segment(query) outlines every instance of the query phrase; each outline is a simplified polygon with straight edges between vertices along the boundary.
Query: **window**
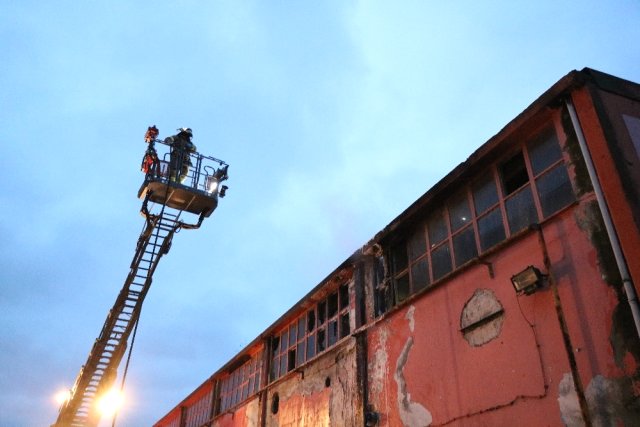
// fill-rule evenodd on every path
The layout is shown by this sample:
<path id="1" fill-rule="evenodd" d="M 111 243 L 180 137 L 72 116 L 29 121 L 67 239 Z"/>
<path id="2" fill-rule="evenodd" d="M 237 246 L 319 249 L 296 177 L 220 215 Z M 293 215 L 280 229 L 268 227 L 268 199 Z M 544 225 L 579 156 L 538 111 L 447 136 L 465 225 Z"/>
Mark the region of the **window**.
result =
<path id="1" fill-rule="evenodd" d="M 496 207 L 483 216 L 478 219 L 478 229 L 481 251 L 485 251 L 504 240 L 506 236 L 504 228 L 502 215 L 499 207 Z"/>
<path id="2" fill-rule="evenodd" d="M 450 256 L 450 252 L 448 238 L 448 229 L 443 212 L 440 210 L 430 218 L 427 225 L 431 255 L 431 263 L 433 271 L 434 280 L 437 280 L 452 270 L 452 266 Z"/>
<path id="3" fill-rule="evenodd" d="M 448 242 L 433 250 L 431 253 L 434 280 L 438 280 L 452 270 L 452 266 L 449 247 Z"/>
<path id="4" fill-rule="evenodd" d="M 199 427 L 204 424 L 209 420 L 211 411 L 211 391 L 205 394 L 193 404 L 186 408 L 184 427 Z"/>
<path id="5" fill-rule="evenodd" d="M 442 215 L 442 212 L 438 212 L 432 216 L 428 223 L 428 227 L 429 241 L 432 248 L 445 239 L 446 239 L 448 232 L 444 218 Z"/>
<path id="6" fill-rule="evenodd" d="M 503 193 L 508 198 L 505 202 L 506 211 L 510 232 L 513 234 L 525 228 L 531 224 L 537 222 L 537 215 L 533 201 L 531 190 L 529 184 L 529 179 L 522 150 L 500 165 L 499 172 L 501 178 Z"/>
<path id="7" fill-rule="evenodd" d="M 343 284 L 337 290 L 321 301 L 313 308 L 287 325 L 283 330 L 272 338 L 272 352 L 270 380 L 273 381 L 281 377 L 337 343 L 341 339 L 351 334 L 349 304 L 349 290 L 347 284 Z"/>
<path id="8" fill-rule="evenodd" d="M 537 222 L 537 214 L 533 200 L 533 196 L 530 187 L 526 186 L 521 190 L 513 195 L 505 201 L 505 205 L 510 233 L 514 234 L 530 225 Z"/>
<path id="9" fill-rule="evenodd" d="M 221 381 L 220 400 L 220 405 L 219 412 L 223 412 L 235 406 L 259 391 L 260 385 L 262 351 L 253 356 L 245 363 L 239 367 L 234 369 L 228 376 Z"/>
<path id="10" fill-rule="evenodd" d="M 477 217 L 478 231 L 481 251 L 485 251 L 504 240 L 506 236 L 499 203 L 499 198 L 495 180 L 492 172 L 489 172 L 473 185 L 471 189 L 472 195 L 474 202 L 475 213 Z"/>
<path id="11" fill-rule="evenodd" d="M 395 280 L 395 303 L 401 302 L 417 291 L 426 287 L 430 283 L 426 236 L 423 228 L 419 228 L 408 240 L 408 242 L 403 241 L 396 245 L 392 251 L 392 269 Z"/>
<path id="12" fill-rule="evenodd" d="M 532 173 L 534 177 L 542 211 L 543 217 L 547 217 L 573 202 L 575 198 L 567 172 L 562 160 L 562 153 L 555 133 L 549 129 L 541 134 L 538 138 L 532 141 L 528 146 L 529 155 L 531 162 Z"/>
<path id="13" fill-rule="evenodd" d="M 520 150 L 518 153 L 502 164 L 499 168 L 501 179 L 502 179 L 503 191 L 505 195 L 509 195 L 513 193 L 523 186 L 528 183 L 528 176 L 523 155 Z"/>
<path id="14" fill-rule="evenodd" d="M 466 189 L 454 197 L 448 205 L 448 210 L 451 230 L 455 264 L 458 267 L 477 256 L 475 233 L 472 223 L 472 216 L 469 204 L 467 191 Z"/>
<path id="15" fill-rule="evenodd" d="M 623 115 L 623 119 L 636 152 L 639 159 L 640 157 L 640 118 L 624 114 Z"/>
<path id="16" fill-rule="evenodd" d="M 390 247 L 391 287 L 376 289 L 376 316 L 426 287 L 517 233 L 551 215 L 573 202 L 575 198 L 567 171 L 564 164 L 561 148 L 553 128 L 546 128 L 505 160 L 487 167 L 470 185 L 461 187 L 441 206 L 432 206 L 425 223 L 418 225 L 401 240 Z"/>

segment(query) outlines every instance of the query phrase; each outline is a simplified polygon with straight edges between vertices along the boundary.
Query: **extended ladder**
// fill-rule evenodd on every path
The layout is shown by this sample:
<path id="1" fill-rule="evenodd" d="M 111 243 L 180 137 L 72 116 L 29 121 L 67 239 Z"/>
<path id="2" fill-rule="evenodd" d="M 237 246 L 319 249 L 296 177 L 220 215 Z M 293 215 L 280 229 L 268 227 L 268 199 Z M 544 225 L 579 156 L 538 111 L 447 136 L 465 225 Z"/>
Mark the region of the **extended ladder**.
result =
<path id="1" fill-rule="evenodd" d="M 165 211 L 160 215 L 151 215 L 147 217 L 146 225 L 139 238 L 135 255 L 131 264 L 131 268 L 123 287 L 107 317 L 99 337 L 95 341 L 85 364 L 82 368 L 71 391 L 71 396 L 61 411 L 56 425 L 81 426 L 97 425 L 100 417 L 96 412 L 96 398 L 111 388 L 116 377 L 116 371 L 125 352 L 129 337 L 139 317 L 143 302 L 152 282 L 152 277 L 161 257 L 168 252 L 174 233 L 181 227 L 178 219 L 180 212 L 173 214 Z"/>
<path id="2" fill-rule="evenodd" d="M 152 276 L 162 256 L 168 253 L 174 234 L 181 229 L 192 229 L 199 228 L 204 218 L 209 216 L 217 206 L 218 196 L 223 197 L 226 187 L 218 185 L 226 179 L 228 165 L 220 160 L 194 152 L 189 154 L 191 167 L 187 176 L 178 183 L 169 176 L 169 161 L 166 154 L 164 160 L 158 160 L 157 169 L 147 174 L 138 194 L 144 200 L 141 211 L 145 219 L 145 225 L 137 241 L 135 254 L 131 263 L 129 273 L 121 290 L 108 314 L 102 329 L 76 379 L 67 401 L 62 404 L 55 427 L 91 427 L 99 424 L 100 416 L 96 403 L 103 394 L 111 389 L 117 376 L 117 369 L 127 348 L 128 340 L 138 321 L 143 302 L 152 282 Z M 184 211 L 199 215 L 198 223 L 194 224 L 183 223 L 180 218 Z M 156 213 L 151 213 L 148 207 L 149 203 L 155 203 Z M 210 163 L 217 163 L 220 167 L 213 167 Z"/>

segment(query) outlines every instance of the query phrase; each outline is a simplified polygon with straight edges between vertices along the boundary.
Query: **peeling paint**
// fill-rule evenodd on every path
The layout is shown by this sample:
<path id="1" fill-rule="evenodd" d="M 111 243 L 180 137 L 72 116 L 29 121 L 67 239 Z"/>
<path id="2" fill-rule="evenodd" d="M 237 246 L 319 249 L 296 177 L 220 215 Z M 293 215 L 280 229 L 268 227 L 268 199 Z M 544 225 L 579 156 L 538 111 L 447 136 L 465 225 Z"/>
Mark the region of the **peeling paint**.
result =
<path id="1" fill-rule="evenodd" d="M 432 415 L 425 407 L 418 403 L 411 401 L 411 396 L 407 388 L 406 379 L 405 381 L 403 370 L 408 360 L 410 350 L 414 343 L 414 336 L 409 336 L 396 362 L 396 369 L 394 373 L 394 378 L 397 384 L 398 391 L 397 396 L 398 405 L 400 416 L 404 426 L 417 427 L 429 426 L 432 422 Z M 411 333 L 415 331 L 415 306 L 411 305 L 408 309 L 404 317 L 408 322 Z"/>
<path id="2" fill-rule="evenodd" d="M 375 394 L 379 394 L 385 389 L 384 385 L 384 381 L 387 377 L 388 369 L 388 354 L 386 348 L 386 344 L 388 337 L 388 329 L 385 327 L 381 327 L 380 330 L 378 345 L 375 350 L 372 363 L 370 366 L 370 384 L 371 392 Z"/>
<path id="3" fill-rule="evenodd" d="M 591 381 L 585 392 L 593 427 L 603 427 L 623 425 L 637 425 L 640 418 L 640 405 L 637 394 L 627 391 L 632 384 L 628 378 L 624 377 L 615 379 L 607 378 L 601 375 L 597 375 Z M 565 373 L 559 385 L 559 401 L 562 420 L 568 427 L 584 426 L 571 374 Z"/>
<path id="4" fill-rule="evenodd" d="M 258 399 L 254 399 L 246 406 L 245 419 L 245 427 L 257 427 L 259 420 L 259 408 Z"/>
<path id="5" fill-rule="evenodd" d="M 580 409 L 580 406 L 577 394 L 575 390 L 573 379 L 571 373 L 565 373 L 558 386 L 558 401 L 560 408 L 561 419 L 566 426 L 572 427 L 585 426 Z"/>
<path id="6" fill-rule="evenodd" d="M 411 396 L 407 389 L 407 385 L 403 373 L 403 369 L 407 362 L 409 353 L 414 341 L 411 335 L 407 340 L 397 362 L 394 377 L 398 387 L 398 393 L 397 397 L 400 416 L 404 426 L 413 427 L 418 427 L 429 426 L 432 421 L 432 415 L 426 408 L 418 403 L 411 401 Z"/>
<path id="7" fill-rule="evenodd" d="M 412 334 L 414 332 L 415 324 L 414 314 L 415 312 L 415 306 L 411 305 L 408 309 L 406 313 L 404 318 L 409 321 L 409 327 Z"/>

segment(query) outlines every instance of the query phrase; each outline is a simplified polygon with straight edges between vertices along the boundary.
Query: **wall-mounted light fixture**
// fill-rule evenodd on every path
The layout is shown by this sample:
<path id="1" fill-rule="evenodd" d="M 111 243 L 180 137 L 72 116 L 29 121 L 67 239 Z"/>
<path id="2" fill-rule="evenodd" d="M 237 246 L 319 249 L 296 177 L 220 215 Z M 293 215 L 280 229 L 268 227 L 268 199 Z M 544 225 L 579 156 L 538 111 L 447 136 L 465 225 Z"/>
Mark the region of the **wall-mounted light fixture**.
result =
<path id="1" fill-rule="evenodd" d="M 545 276 L 535 266 L 528 266 L 527 268 L 511 277 L 511 281 L 516 292 L 519 294 L 523 293 L 529 295 L 535 292 L 538 288 L 542 286 L 543 279 Z"/>

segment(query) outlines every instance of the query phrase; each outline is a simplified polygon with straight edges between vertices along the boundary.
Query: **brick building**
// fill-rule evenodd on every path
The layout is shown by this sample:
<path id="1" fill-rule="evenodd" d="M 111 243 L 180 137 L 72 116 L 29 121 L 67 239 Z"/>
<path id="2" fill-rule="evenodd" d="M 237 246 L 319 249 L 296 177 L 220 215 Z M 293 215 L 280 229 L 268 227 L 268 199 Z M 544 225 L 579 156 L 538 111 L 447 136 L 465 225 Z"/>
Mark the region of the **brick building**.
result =
<path id="1" fill-rule="evenodd" d="M 156 427 L 237 426 L 446 426 L 640 425 L 640 312 L 634 286 L 640 283 L 640 85 L 589 69 L 567 74 L 336 269 L 285 314 L 156 423 Z"/>

